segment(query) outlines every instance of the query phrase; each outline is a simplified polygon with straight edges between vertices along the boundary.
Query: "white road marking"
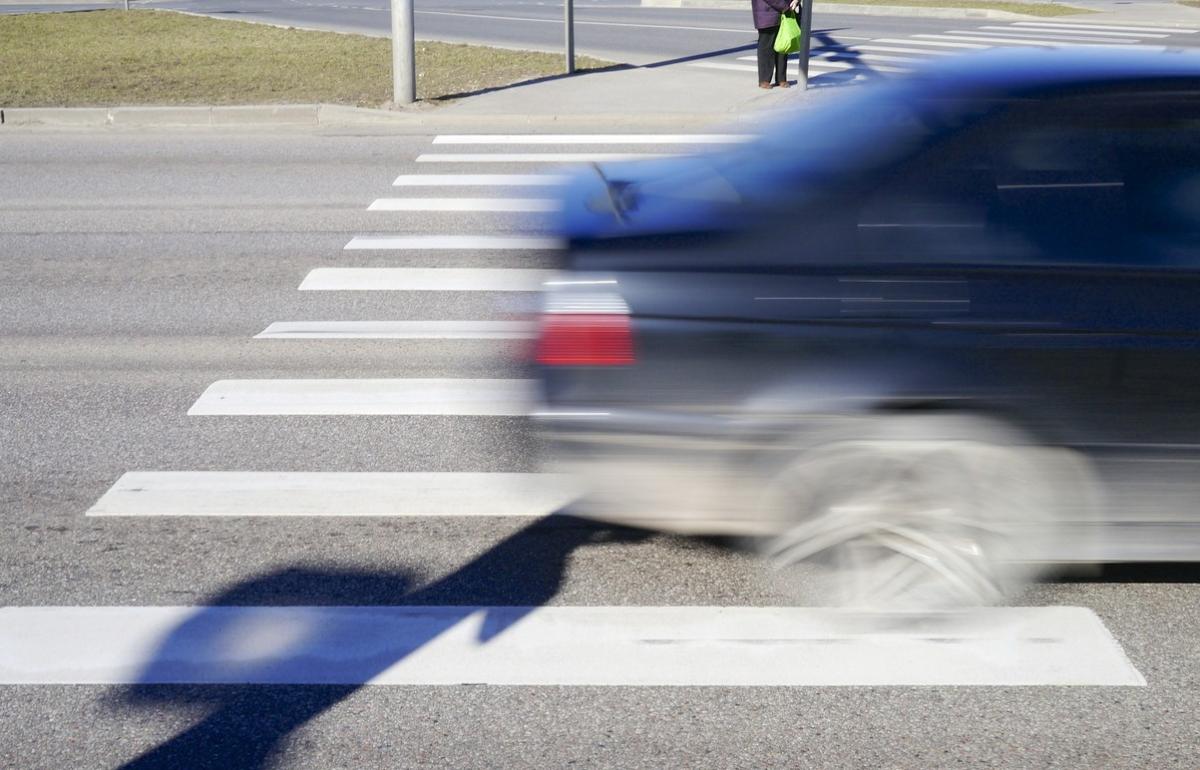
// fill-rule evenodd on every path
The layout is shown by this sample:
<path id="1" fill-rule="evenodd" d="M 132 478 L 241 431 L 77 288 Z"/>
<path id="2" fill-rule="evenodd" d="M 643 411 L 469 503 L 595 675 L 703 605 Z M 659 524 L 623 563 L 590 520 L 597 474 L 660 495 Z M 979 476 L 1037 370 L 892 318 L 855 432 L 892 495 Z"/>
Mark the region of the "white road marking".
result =
<path id="1" fill-rule="evenodd" d="M 552 250 L 561 248 L 563 244 L 559 239 L 535 236 L 452 235 L 410 235 L 408 236 L 356 236 L 345 246 L 345 250 Z"/>
<path id="2" fill-rule="evenodd" d="M 869 53 L 865 54 L 851 53 L 830 53 L 826 54 L 822 54 L 810 60 L 810 62 L 818 62 L 833 59 L 842 59 L 860 61 L 868 63 L 876 61 L 900 63 L 910 63 L 922 61 L 918 58 L 875 54 Z"/>
<path id="3" fill-rule="evenodd" d="M 416 162 L 423 163 L 568 163 L 613 162 L 632 160 L 671 157 L 671 154 L 649 153 L 425 153 L 417 156 Z"/>
<path id="4" fill-rule="evenodd" d="M 533 381 L 501 379 L 410 379 L 266 379 L 220 380 L 209 386 L 187 412 L 192 416 L 244 415 L 443 415 L 466 416 L 526 416 L 531 411 L 535 390 Z"/>
<path id="5" fill-rule="evenodd" d="M 717 32 L 724 32 L 747 37 L 745 29 L 684 26 L 592 21 L 582 21 L 577 19 L 573 22 L 579 26 L 601 26 L 624 27 L 690 31 Z M 431 11 L 417 10 L 417 14 L 461 17 L 475 20 L 479 19 L 505 21 L 537 22 L 554 24 L 560 27 L 564 22 L 560 19 L 554 19 L 506 16 L 444 11 Z"/>
<path id="6" fill-rule="evenodd" d="M 880 51 L 885 52 L 917 54 L 931 56 L 946 56 L 953 55 L 954 52 L 926 49 L 911 48 L 892 46 L 860 45 L 852 46 L 853 51 Z"/>
<path id="7" fill-rule="evenodd" d="M 756 72 L 757 68 L 752 65 L 748 65 L 719 62 L 697 62 L 687 65 L 692 67 L 699 68 L 743 72 Z"/>
<path id="8" fill-rule="evenodd" d="M 857 66 L 853 63 L 833 62 L 828 62 L 817 60 L 810 60 L 809 66 L 810 71 L 823 69 L 840 71 L 851 70 L 864 74 L 887 72 L 903 72 L 907 70 L 892 67 L 880 66 Z M 688 66 L 712 69 L 743 72 L 757 72 L 757 67 L 753 65 L 747 65 L 703 62 L 705 63 L 693 63 Z M 789 63 L 789 74 L 798 72 L 798 63 Z"/>
<path id="9" fill-rule="evenodd" d="M 1097 33 L 1074 29 L 1039 29 L 1015 30 L 1023 34 L 1052 34 L 1057 37 L 1065 35 L 1078 35 L 1099 34 L 1106 38 L 1164 38 L 1170 36 L 1166 34 L 1142 33 L 1110 32 L 1101 32 Z M 1008 33 L 1015 32 L 1011 26 L 981 26 L 978 30 L 997 31 Z"/>
<path id="10" fill-rule="evenodd" d="M 917 62 L 922 60 L 917 58 L 870 54 L 861 55 L 856 52 L 840 52 L 832 51 L 813 55 L 810 59 L 810 66 L 813 64 L 827 62 L 832 59 L 840 59 L 858 61 L 865 63 L 869 63 L 873 61 L 898 62 Z M 739 61 L 756 61 L 756 56 L 737 57 Z"/>
<path id="11" fill-rule="evenodd" d="M 408 174 L 398 176 L 392 185 L 398 187 L 436 187 L 481 186 L 513 187 L 530 186 L 554 186 L 566 183 L 569 178 L 563 175 L 541 174 Z"/>
<path id="12" fill-rule="evenodd" d="M 535 325 L 529 322 L 513 321 L 303 321 L 299 322 L 273 322 L 254 339 L 426 339 L 489 340 L 527 339 L 534 335 Z"/>
<path id="13" fill-rule="evenodd" d="M 385 517 L 542 517 L 560 510 L 579 497 L 579 484 L 562 475 L 529 473 L 285 472 L 126 472 L 87 512 L 87 516 L 362 516 Z"/>
<path id="14" fill-rule="evenodd" d="M 554 270 L 502 268 L 316 268 L 309 272 L 299 287 L 303 291 L 480 291 L 513 292 L 540 291 L 542 282 L 556 275 Z"/>
<path id="15" fill-rule="evenodd" d="M 1004 42 L 1015 40 L 1033 40 L 1040 43 L 1047 43 L 1054 47 L 1064 43 L 1103 43 L 1109 46 L 1131 46 L 1139 42 L 1121 37 L 1069 37 L 1067 33 L 1062 35 L 1050 34 L 1050 30 L 1012 30 L 1001 32 L 988 32 L 977 30 L 947 30 L 946 35 L 982 35 L 987 37 L 991 40 L 1000 40 Z"/>
<path id="16" fill-rule="evenodd" d="M 860 63 L 850 62 L 810 60 L 809 69 L 852 70 L 867 73 L 899 73 L 909 71 L 905 68 L 872 64 L 868 61 Z"/>
<path id="17" fill-rule="evenodd" d="M 1199 30 L 1192 29 L 1174 28 L 1143 27 L 1134 25 L 1124 26 L 1115 26 L 1081 23 L 1047 22 L 1033 22 L 1024 21 L 1015 23 L 1011 26 L 1032 27 L 1065 28 L 1087 30 L 1096 30 L 1102 33 L 1106 30 L 1133 32 L 1145 32 L 1175 34 L 1196 34 Z"/>
<path id="18" fill-rule="evenodd" d="M 911 39 L 899 39 L 879 38 L 875 42 L 930 46 L 981 50 L 990 47 L 985 45 L 961 42 L 943 42 L 927 41 Z"/>
<path id="19" fill-rule="evenodd" d="M 474 212 L 551 212 L 559 210 L 562 206 L 559 201 L 551 199 L 517 198 L 385 198 L 376 200 L 368 207 L 369 211 Z"/>
<path id="20" fill-rule="evenodd" d="M 1035 46 L 1068 47 L 1083 45 L 1085 41 L 1077 41 L 1065 42 L 1061 40 L 1024 38 L 1008 36 L 1003 36 L 998 33 L 988 36 L 978 35 L 962 32 L 950 31 L 946 34 L 924 34 L 914 35 L 914 37 L 932 40 L 963 41 L 974 42 L 986 42 L 993 46 L 1004 45 L 1028 45 Z M 1123 40 L 1115 41 L 1096 41 L 1085 39 L 1094 44 L 1104 43 L 1133 45 L 1132 41 Z"/>
<path id="21" fill-rule="evenodd" d="M 1147 683 L 1094 612 L 1082 607 L 995 608 L 955 624 L 943 616 L 931 621 L 897 622 L 888 630 L 837 610 L 783 607 L 609 606 L 486 607 L 422 606 L 11 607 L 0 608 L 0 683 L 24 685 L 91 684 L 308 684 L 578 686 L 1143 686 Z"/>
<path id="22" fill-rule="evenodd" d="M 485 135 L 439 135 L 434 138 L 433 144 L 463 145 L 536 145 L 551 144 L 574 145 L 603 144 L 643 144 L 654 145 L 677 144 L 718 144 L 741 143 L 752 141 L 754 137 L 746 134 L 546 134 Z"/>

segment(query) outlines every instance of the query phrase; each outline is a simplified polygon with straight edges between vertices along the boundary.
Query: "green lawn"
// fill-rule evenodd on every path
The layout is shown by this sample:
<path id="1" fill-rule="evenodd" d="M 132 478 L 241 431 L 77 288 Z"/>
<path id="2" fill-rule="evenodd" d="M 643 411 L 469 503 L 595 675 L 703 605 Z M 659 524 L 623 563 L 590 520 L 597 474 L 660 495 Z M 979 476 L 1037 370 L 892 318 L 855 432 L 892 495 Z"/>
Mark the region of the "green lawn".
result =
<path id="1" fill-rule="evenodd" d="M 149 10 L 12 15 L 0 16 L 0 107 L 303 103 L 334 103 L 367 106 L 381 106 L 391 98 L 390 41 L 380 38 L 290 29 Z M 417 98 L 433 100 L 563 72 L 563 57 L 552 54 L 505 50 L 486 47 L 427 42 L 417 44 Z M 578 68 L 606 67 L 609 63 L 578 56 Z"/>

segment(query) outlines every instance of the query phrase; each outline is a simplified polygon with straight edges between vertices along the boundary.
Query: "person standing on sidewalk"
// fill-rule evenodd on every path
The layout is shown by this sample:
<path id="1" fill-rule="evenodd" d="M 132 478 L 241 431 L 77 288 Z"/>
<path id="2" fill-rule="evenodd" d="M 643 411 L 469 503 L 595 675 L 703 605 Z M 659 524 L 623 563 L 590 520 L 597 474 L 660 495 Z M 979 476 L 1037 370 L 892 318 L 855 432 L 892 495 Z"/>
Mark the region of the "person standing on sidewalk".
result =
<path id="1" fill-rule="evenodd" d="M 758 33 L 757 55 L 759 88 L 768 89 L 778 86 L 786 88 L 790 86 L 787 76 L 787 54 L 777 54 L 774 50 L 774 43 L 779 30 L 781 14 L 788 11 L 795 11 L 799 8 L 800 0 L 751 0 L 754 23 Z"/>

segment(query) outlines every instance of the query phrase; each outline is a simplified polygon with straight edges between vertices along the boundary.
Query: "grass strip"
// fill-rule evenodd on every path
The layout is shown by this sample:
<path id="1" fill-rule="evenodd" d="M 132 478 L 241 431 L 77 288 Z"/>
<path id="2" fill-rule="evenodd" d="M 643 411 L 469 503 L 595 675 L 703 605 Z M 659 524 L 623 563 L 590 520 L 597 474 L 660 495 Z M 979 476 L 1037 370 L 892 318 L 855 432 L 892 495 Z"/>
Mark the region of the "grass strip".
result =
<path id="1" fill-rule="evenodd" d="M 388 39 L 233 22 L 156 10 L 106 10 L 89 12 L 0 15 L 0 107 L 70 107 L 79 106 L 328 103 L 378 107 L 391 100 L 391 47 Z M 563 73 L 562 55 L 433 42 L 417 43 L 417 98 L 437 100 Z M 578 68 L 603 68 L 610 63 L 577 56 Z"/>
<path id="2" fill-rule="evenodd" d="M 1043 17 L 1053 17 L 1093 13 L 1090 10 L 1056 3 L 1032 3 L 985 0 L 820 0 L 821 5 L 844 3 L 858 5 L 871 5 L 924 8 L 941 8 L 994 10 Z"/>

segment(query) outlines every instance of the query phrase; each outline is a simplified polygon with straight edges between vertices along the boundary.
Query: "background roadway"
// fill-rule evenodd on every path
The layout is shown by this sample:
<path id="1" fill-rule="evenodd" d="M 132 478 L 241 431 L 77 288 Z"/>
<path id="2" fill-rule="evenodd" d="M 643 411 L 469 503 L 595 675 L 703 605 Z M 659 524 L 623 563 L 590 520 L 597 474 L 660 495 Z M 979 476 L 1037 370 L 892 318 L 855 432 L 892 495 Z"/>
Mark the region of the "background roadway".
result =
<path id="1" fill-rule="evenodd" d="M 348 238 L 365 233 L 515 232 L 532 226 L 511 215 L 366 212 L 372 199 L 402 194 L 390 186 L 396 174 L 431 171 L 413 159 L 432 150 L 431 137 L 273 131 L 256 133 L 6 133 L 0 148 L 0 175 L 21 184 L 0 187 L 0 253 L 5 254 L 0 294 L 0 497 L 7 536 L 0 540 L 0 606 L 382 604 L 484 604 L 769 606 L 790 601 L 749 556 L 706 541 L 617 531 L 604 539 L 572 526 L 534 527 L 515 519 L 84 517 L 84 513 L 122 473 L 132 470 L 334 470 L 523 471 L 535 468 L 536 448 L 524 419 L 493 417 L 188 417 L 186 410 L 215 379 L 307 377 L 520 377 L 519 343 L 380 340 L 252 340 L 270 322 L 284 320 L 476 319 L 499 317 L 521 304 L 509 294 L 431 292 L 297 292 L 306 272 L 320 266 L 541 266 L 545 254 L 514 252 L 343 252 Z M 136 698 L 120 688 L 86 685 L 0 687 L 0 765 L 26 768 L 115 767 L 219 710 L 190 765 L 231 767 L 280 735 L 278 767 L 766 767 L 1101 767 L 1192 767 L 1195 763 L 1200 703 L 1200 594 L 1194 569 L 1136 568 L 1075 582 L 1038 585 L 1022 604 L 1088 606 L 1097 612 L 1150 684 L 1145 688 L 977 687 L 794 688 L 684 687 L 162 687 Z M 508 555 L 465 577 L 459 570 L 505 540 Z M 499 164 L 487 171 L 529 171 Z"/>

